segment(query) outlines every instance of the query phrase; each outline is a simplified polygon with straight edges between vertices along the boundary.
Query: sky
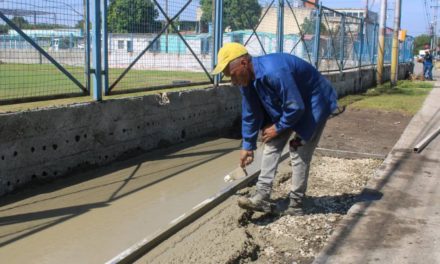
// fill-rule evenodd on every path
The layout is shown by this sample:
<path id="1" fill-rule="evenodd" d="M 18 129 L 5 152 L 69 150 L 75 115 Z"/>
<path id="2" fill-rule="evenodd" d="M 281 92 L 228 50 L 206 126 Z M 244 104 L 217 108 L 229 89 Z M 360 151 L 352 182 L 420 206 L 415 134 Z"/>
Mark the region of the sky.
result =
<path id="1" fill-rule="evenodd" d="M 73 25 L 81 18 L 77 13 L 82 13 L 82 8 L 83 0 L 0 0 L 0 8 L 16 8 L 28 10 L 38 10 L 58 13 L 57 14 L 58 23 Z M 438 0 L 402 0 L 402 14 L 401 29 L 408 29 L 408 35 L 417 36 L 421 34 L 427 33 L 428 20 L 426 15 L 424 2 L 427 2 L 428 8 L 432 12 L 433 8 L 430 7 Z M 324 6 L 332 8 L 364 8 L 367 0 L 321 0 Z M 189 6 L 181 15 L 181 20 L 195 20 L 195 10 L 199 4 L 199 0 L 193 0 Z M 176 13 L 187 0 L 169 0 L 169 13 L 172 15 Z M 388 0 L 388 12 L 387 27 L 393 27 L 394 9 L 396 0 Z M 368 0 L 372 11 L 379 13 L 381 0 Z M 164 9 L 166 0 L 158 0 L 159 3 Z M 53 15 L 48 18 L 39 18 L 45 20 L 53 20 Z M 259 0 L 259 2 L 271 2 L 271 0 Z M 433 19 L 434 15 L 431 13 L 431 20 Z M 159 19 L 164 18 L 160 14 Z M 438 27 L 440 30 L 440 22 Z"/>
<path id="2" fill-rule="evenodd" d="M 401 28 L 408 30 L 408 34 L 412 36 L 416 36 L 427 33 L 427 26 L 428 24 L 424 4 L 425 0 L 402 0 Z M 367 0 L 322 0 L 322 5 L 332 8 L 341 8 L 345 7 L 360 8 L 364 8 Z M 387 23 L 387 27 L 393 27 L 394 12 L 395 6 L 395 0 L 388 0 Z M 369 0 L 370 10 L 380 13 L 380 4 L 381 0 Z M 429 9 L 433 10 L 430 6 L 434 5 L 435 0 L 426 0 Z M 431 19 L 433 19 L 434 15 L 431 15 Z M 440 22 L 438 27 L 440 28 Z"/>

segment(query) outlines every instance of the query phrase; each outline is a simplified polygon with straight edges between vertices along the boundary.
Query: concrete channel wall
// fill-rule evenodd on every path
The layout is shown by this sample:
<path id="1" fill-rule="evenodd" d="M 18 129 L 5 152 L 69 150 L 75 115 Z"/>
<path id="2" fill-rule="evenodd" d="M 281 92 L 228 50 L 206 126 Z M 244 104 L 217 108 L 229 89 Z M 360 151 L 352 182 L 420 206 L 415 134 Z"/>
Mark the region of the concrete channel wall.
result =
<path id="1" fill-rule="evenodd" d="M 180 143 L 189 139 L 210 135 L 219 135 L 234 127 L 240 118 L 241 108 L 241 100 L 239 91 L 236 87 L 222 86 L 223 87 L 144 96 L 140 97 L 76 104 L 68 106 L 0 114 L 0 196 L 29 183 L 60 177 L 76 171 L 106 164 L 125 155 L 134 154 L 138 151 L 146 151 Z M 374 68 L 359 70 L 346 71 L 342 75 L 338 73 L 326 74 L 332 82 L 340 95 L 358 92 L 372 86 L 375 82 Z M 408 71 L 412 71 L 412 64 L 399 66 L 399 78 L 404 77 Z M 387 65 L 384 77 L 388 75 L 389 67 Z M 362 77 L 361 83 L 358 76 Z"/>

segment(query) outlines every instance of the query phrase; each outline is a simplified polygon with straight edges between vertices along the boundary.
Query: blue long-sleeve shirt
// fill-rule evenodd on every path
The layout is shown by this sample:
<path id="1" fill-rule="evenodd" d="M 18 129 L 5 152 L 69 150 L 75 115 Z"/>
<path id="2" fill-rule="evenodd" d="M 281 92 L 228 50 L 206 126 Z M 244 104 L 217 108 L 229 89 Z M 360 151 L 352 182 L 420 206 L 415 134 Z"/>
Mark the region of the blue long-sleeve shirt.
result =
<path id="1" fill-rule="evenodd" d="M 423 61 L 423 65 L 426 66 L 432 66 L 433 64 L 433 56 L 430 54 L 426 54 Z"/>
<path id="2" fill-rule="evenodd" d="M 310 64 L 295 56 L 282 53 L 277 53 L 251 58 L 256 78 L 246 87 L 241 87 L 242 101 L 242 124 L 243 150 L 255 150 L 259 130 L 266 124 L 275 124 L 278 134 L 287 129 L 295 130 L 303 140 L 308 141 L 312 136 L 318 124 L 326 120 L 337 107 L 337 96 L 335 91 L 328 80 L 324 77 Z"/>

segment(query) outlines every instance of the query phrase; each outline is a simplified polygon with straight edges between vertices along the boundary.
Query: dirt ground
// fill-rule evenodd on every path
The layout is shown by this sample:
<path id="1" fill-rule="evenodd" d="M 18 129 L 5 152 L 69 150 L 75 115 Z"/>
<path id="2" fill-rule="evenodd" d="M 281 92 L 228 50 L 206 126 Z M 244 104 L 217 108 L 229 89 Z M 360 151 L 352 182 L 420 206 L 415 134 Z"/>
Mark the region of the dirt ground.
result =
<path id="1" fill-rule="evenodd" d="M 377 195 L 364 188 L 365 184 L 382 162 L 380 158 L 360 158 L 374 153 L 373 157 L 384 156 L 389 152 L 412 117 L 398 113 L 364 110 L 348 109 L 342 114 L 329 120 L 319 145 L 321 149 L 329 149 L 338 151 L 317 151 L 312 161 L 306 204 L 306 214 L 302 216 L 278 216 L 266 214 L 246 212 L 237 206 L 237 200 L 240 195 L 251 195 L 255 189 L 254 185 L 243 189 L 220 205 L 151 251 L 137 262 L 139 263 L 293 263 L 300 264 L 313 262 L 314 258 L 323 247 L 337 225 L 354 203 L 369 199 L 376 199 Z M 285 199 L 290 187 L 290 170 L 289 161 L 285 160 L 279 167 L 271 198 L 281 206 L 285 205 Z"/>
<path id="2" fill-rule="evenodd" d="M 373 110 L 363 110 L 347 108 L 344 113 L 329 120 L 322 136 L 318 147 L 327 149 L 347 151 L 361 153 L 377 154 L 379 156 L 388 154 L 411 119 L 411 117 L 398 112 L 388 112 Z M 346 155 L 339 153 L 338 157 L 342 157 L 351 158 L 364 156 L 351 153 Z M 337 154 L 337 152 L 326 152 L 325 155 Z"/>

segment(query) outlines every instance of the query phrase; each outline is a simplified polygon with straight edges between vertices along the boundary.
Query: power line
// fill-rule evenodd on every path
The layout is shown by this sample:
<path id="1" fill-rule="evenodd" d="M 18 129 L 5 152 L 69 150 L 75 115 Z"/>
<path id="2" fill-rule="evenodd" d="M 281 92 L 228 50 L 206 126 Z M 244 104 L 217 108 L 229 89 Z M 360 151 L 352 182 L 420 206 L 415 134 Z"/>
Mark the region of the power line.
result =
<path id="1" fill-rule="evenodd" d="M 429 32 L 431 28 L 431 24 L 430 9 L 429 10 L 427 0 L 422 0 L 425 11 L 426 27 L 427 31 Z"/>

